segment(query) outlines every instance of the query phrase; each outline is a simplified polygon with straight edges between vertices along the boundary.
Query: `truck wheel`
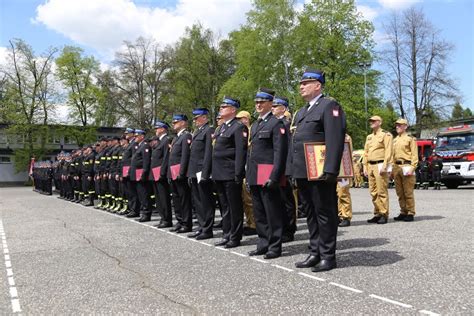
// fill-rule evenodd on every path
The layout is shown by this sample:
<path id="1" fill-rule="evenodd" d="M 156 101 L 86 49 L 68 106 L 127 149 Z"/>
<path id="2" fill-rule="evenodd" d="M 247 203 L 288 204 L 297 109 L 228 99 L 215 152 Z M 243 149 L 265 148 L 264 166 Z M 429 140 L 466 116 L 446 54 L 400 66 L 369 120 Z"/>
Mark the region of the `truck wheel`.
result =
<path id="1" fill-rule="evenodd" d="M 457 189 L 459 185 L 459 182 L 457 181 L 448 181 L 444 182 L 445 186 L 449 189 Z"/>

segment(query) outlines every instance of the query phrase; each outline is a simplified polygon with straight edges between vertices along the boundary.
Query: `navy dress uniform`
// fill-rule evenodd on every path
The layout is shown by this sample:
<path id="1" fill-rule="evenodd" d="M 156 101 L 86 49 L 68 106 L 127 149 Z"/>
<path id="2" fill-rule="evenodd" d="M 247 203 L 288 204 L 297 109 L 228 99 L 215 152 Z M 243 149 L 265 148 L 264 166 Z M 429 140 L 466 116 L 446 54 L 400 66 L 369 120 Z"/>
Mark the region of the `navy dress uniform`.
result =
<path id="1" fill-rule="evenodd" d="M 151 212 L 149 200 L 148 175 L 150 168 L 150 162 L 151 150 L 149 144 L 144 140 L 145 130 L 136 129 L 135 134 L 137 138 L 136 145 L 137 148 L 132 157 L 130 168 L 130 181 L 132 182 L 132 186 L 135 186 L 139 204 L 139 213 L 140 217 L 137 221 L 141 222 L 151 221 Z M 126 216 L 129 217 L 137 217 L 137 214 L 133 211 Z"/>
<path id="2" fill-rule="evenodd" d="M 243 230 L 242 182 L 245 175 L 245 169 L 248 141 L 248 128 L 236 119 L 234 114 L 234 117 L 224 122 L 219 129 L 219 133 L 214 134 L 214 144 L 212 160 L 212 178 L 215 182 L 222 210 L 222 220 L 223 236 L 222 240 L 216 243 L 217 246 L 224 246 L 228 248 L 238 247 L 242 238 Z M 236 99 L 225 96 L 221 107 L 233 107 L 237 109 L 240 107 L 240 102 Z"/>
<path id="3" fill-rule="evenodd" d="M 207 123 L 203 125 L 198 127 L 192 135 L 192 141 L 190 149 L 190 155 L 187 173 L 188 180 L 191 186 L 192 199 L 196 212 L 196 216 L 200 225 L 200 229 L 195 233 L 188 237 L 194 237 L 199 240 L 213 238 L 213 228 L 215 212 L 215 203 L 213 197 L 213 185 L 211 181 L 213 140 L 214 128 Z M 210 114 L 208 109 L 202 108 L 193 109 L 194 120 L 201 116 Z"/>
<path id="4" fill-rule="evenodd" d="M 129 213 L 137 214 L 139 211 L 137 194 L 135 185 L 133 187 L 130 178 L 130 172 L 131 160 L 134 153 L 138 147 L 134 140 L 134 134 L 135 130 L 132 128 L 126 128 L 125 133 L 129 140 L 129 144 L 124 148 L 122 155 L 122 179 L 125 196 L 124 207 L 118 214 L 125 215 Z"/>
<path id="5" fill-rule="evenodd" d="M 169 158 L 168 178 L 170 179 L 173 202 L 177 223 L 172 230 L 181 233 L 191 232 L 192 228 L 192 214 L 191 191 L 186 177 L 190 154 L 190 147 L 192 140 L 192 135 L 185 129 L 183 129 L 178 132 L 177 137 L 172 140 Z M 181 114 L 175 114 L 173 117 L 173 123 L 176 123 L 180 121 L 188 121 L 187 115 Z"/>
<path id="6" fill-rule="evenodd" d="M 338 214 L 336 186 L 344 145 L 346 126 L 345 115 L 340 105 L 334 100 L 323 96 L 320 91 L 325 81 L 323 72 L 312 69 L 307 69 L 301 78 L 302 92 L 306 84 L 316 85 L 320 82 L 319 94 L 311 99 L 307 105 L 298 111 L 294 120 L 295 131 L 293 135 L 291 152 L 292 166 L 292 176 L 297 182 L 298 187 L 304 199 L 308 204 L 307 222 L 310 235 L 310 254 L 305 261 L 296 263 L 297 268 L 313 267 L 312 272 L 328 270 L 336 267 L 336 241 L 338 225 Z M 308 181 L 305 157 L 304 144 L 310 142 L 324 142 L 326 146 L 325 160 L 323 172 L 317 181 Z"/>
<path id="7" fill-rule="evenodd" d="M 284 177 L 288 148 L 287 132 L 282 121 L 273 115 L 269 106 L 267 113 L 261 112 L 257 121 L 252 124 L 250 131 L 250 138 L 247 162 L 246 178 L 251 191 L 256 228 L 258 236 L 257 249 L 248 253 L 250 255 L 265 255 L 264 259 L 272 259 L 280 256 L 282 249 L 283 217 L 282 199 L 280 190 L 281 182 Z M 273 102 L 274 91 L 262 88 L 257 92 L 255 102 Z"/>
<path id="8" fill-rule="evenodd" d="M 169 153 L 171 145 L 171 140 L 167 133 L 164 133 L 158 137 L 158 143 L 152 152 L 151 159 L 151 176 L 153 176 L 153 186 L 156 204 L 159 214 L 161 218 L 160 223 L 156 226 L 159 228 L 166 228 L 172 226 L 172 213 L 170 191 L 167 175 L 169 163 Z M 156 121 L 154 125 L 155 129 L 162 128 L 168 131 L 169 126 L 166 122 Z M 154 176 L 156 172 L 157 177 Z"/>
<path id="9" fill-rule="evenodd" d="M 84 157 L 83 161 L 82 180 L 83 192 L 85 193 L 84 197 L 86 201 L 84 205 L 87 206 L 94 206 L 94 196 L 95 192 L 94 187 L 94 163 L 95 153 L 92 149 L 92 146 L 88 146 L 87 151 L 88 154 Z"/>

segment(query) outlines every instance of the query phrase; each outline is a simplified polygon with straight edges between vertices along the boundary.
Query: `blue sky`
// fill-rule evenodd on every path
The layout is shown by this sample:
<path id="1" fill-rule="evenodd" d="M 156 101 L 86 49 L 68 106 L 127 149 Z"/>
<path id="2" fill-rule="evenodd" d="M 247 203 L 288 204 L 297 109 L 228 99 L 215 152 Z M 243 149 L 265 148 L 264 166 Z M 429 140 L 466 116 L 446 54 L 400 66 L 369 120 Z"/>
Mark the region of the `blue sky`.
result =
<path id="1" fill-rule="evenodd" d="M 224 36 L 245 21 L 245 13 L 251 7 L 250 0 L 76 0 L 0 0 L 0 61 L 6 56 L 5 48 L 11 38 L 23 38 L 39 53 L 51 46 L 76 45 L 84 48 L 88 54 L 93 54 L 105 64 L 113 60 L 113 53 L 120 45 L 123 39 L 134 40 L 138 35 L 152 36 L 164 44 L 172 43 L 182 35 L 184 28 L 199 20 L 205 25 Z M 443 38 L 454 44 L 454 49 L 448 69 L 457 83 L 462 96 L 464 105 L 474 109 L 474 56 L 473 52 L 474 34 L 474 1 L 468 0 L 356 0 L 357 5 L 366 18 L 373 22 L 376 30 L 376 39 L 383 37 L 382 24 L 393 10 L 399 11 L 411 5 L 422 7 L 427 17 L 441 32 Z"/>

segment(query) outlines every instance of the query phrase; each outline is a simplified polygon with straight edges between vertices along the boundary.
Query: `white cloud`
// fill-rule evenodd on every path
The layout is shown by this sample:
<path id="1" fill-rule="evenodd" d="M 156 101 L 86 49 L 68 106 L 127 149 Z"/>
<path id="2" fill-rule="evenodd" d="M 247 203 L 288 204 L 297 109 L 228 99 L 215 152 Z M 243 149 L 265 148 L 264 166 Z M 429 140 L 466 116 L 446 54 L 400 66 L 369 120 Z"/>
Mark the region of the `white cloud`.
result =
<path id="1" fill-rule="evenodd" d="M 357 5 L 357 11 L 361 13 L 364 18 L 369 21 L 373 21 L 379 14 L 379 11 L 376 9 L 372 7 L 365 5 Z"/>
<path id="2" fill-rule="evenodd" d="M 398 10 L 407 8 L 419 2 L 421 2 L 421 0 L 378 0 L 378 1 L 384 8 L 394 10 Z"/>
<path id="3" fill-rule="evenodd" d="M 7 48 L 5 47 L 0 46 L 0 65 L 4 65 L 7 64 L 7 60 L 8 56 L 9 53 Z"/>
<path id="4" fill-rule="evenodd" d="M 50 29 L 60 33 L 76 42 L 93 48 L 110 57 L 112 52 L 119 48 L 124 40 L 134 40 L 139 36 L 152 37 L 164 44 L 174 43 L 183 34 L 185 27 L 199 21 L 204 25 L 224 37 L 230 31 L 236 28 L 245 21 L 245 14 L 251 7 L 251 0 L 178 0 L 175 8 L 163 8 L 138 5 L 130 0 L 83 0 L 79 1 L 47 0 L 44 4 L 37 6 L 37 16 L 33 19 L 33 23 L 43 24 Z"/>

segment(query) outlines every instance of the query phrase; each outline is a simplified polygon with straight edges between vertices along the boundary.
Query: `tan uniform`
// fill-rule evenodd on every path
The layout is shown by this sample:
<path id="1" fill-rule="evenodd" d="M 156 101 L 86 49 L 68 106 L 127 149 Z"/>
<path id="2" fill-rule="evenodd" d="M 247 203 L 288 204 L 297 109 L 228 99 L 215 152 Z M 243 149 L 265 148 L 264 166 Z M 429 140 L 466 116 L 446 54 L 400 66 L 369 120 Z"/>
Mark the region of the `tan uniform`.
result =
<path id="1" fill-rule="evenodd" d="M 354 161 L 353 163 L 354 171 L 354 186 L 355 188 L 359 188 L 362 186 L 363 182 L 362 172 L 361 169 L 361 165 L 358 161 Z"/>
<path id="2" fill-rule="evenodd" d="M 369 189 L 374 206 L 374 215 L 379 217 L 381 216 L 388 218 L 389 214 L 388 177 L 387 169 L 392 162 L 393 138 L 390 133 L 381 129 L 376 133 L 372 133 L 367 136 L 364 151 L 364 171 L 367 172 L 369 184 Z"/>
<path id="3" fill-rule="evenodd" d="M 253 205 L 252 200 L 250 194 L 247 190 L 246 185 L 247 187 L 246 180 L 245 178 L 242 185 L 243 186 L 242 191 L 243 206 L 244 212 L 246 219 L 246 226 L 247 226 L 254 229 L 256 228 L 256 225 L 253 212 Z"/>
<path id="4" fill-rule="evenodd" d="M 352 179 L 348 179 L 350 181 L 344 185 L 342 185 L 342 181 L 338 181 L 337 185 L 338 207 L 338 214 L 340 219 L 346 219 L 350 221 L 352 218 L 352 204 L 350 192 L 350 188 L 352 183 Z M 349 142 L 349 145 L 352 151 L 352 140 L 350 136 L 346 134 L 345 138 L 345 142 Z"/>
<path id="5" fill-rule="evenodd" d="M 395 183 L 396 192 L 398 197 L 400 208 L 400 213 L 404 215 L 415 215 L 414 189 L 416 181 L 415 171 L 418 164 L 418 151 L 416 141 L 416 139 L 405 132 L 395 138 L 393 142 L 393 176 Z M 403 168 L 410 169 L 411 175 L 404 175 Z"/>

